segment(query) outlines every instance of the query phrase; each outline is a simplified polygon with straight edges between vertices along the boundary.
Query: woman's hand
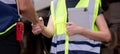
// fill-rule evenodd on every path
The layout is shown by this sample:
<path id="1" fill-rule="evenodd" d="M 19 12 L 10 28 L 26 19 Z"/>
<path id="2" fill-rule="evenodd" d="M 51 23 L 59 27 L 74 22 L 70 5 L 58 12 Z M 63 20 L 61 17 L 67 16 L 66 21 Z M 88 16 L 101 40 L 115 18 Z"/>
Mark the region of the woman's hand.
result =
<path id="1" fill-rule="evenodd" d="M 69 22 L 66 24 L 67 32 L 69 35 L 70 36 L 77 34 L 80 34 L 81 33 L 83 28 L 76 24 L 72 22 Z"/>
<path id="2" fill-rule="evenodd" d="M 41 16 L 39 19 L 39 22 L 37 24 L 33 24 L 31 25 L 32 27 L 32 32 L 36 35 L 40 33 L 44 30 L 44 22 Z"/>

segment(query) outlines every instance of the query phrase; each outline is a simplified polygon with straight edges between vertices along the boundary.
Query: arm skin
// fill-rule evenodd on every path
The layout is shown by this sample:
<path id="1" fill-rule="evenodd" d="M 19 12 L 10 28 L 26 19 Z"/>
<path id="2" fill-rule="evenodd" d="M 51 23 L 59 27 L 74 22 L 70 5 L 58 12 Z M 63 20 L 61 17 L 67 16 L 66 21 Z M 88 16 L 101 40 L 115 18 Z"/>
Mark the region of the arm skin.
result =
<path id="1" fill-rule="evenodd" d="M 38 24 L 34 25 L 32 25 L 32 29 L 33 27 L 32 31 L 34 34 L 38 34 L 41 33 L 45 36 L 49 38 L 51 38 L 52 37 L 54 33 L 54 30 L 53 23 L 51 15 L 48 22 L 48 25 L 46 26 L 44 26 L 44 22 L 42 18 L 39 18 L 39 22 L 40 21 Z"/>
<path id="2" fill-rule="evenodd" d="M 47 27 L 43 27 L 45 28 L 42 33 L 44 35 L 50 38 L 54 35 L 54 29 L 52 17 L 50 15 L 50 19 L 49 19 Z"/>
<path id="3" fill-rule="evenodd" d="M 93 31 L 89 29 L 81 27 L 82 26 L 79 26 L 76 24 L 72 22 L 69 22 L 66 24 L 67 32 L 69 35 L 69 36 L 73 35 L 78 34 L 84 35 L 86 37 L 91 38 L 91 39 L 100 41 L 105 42 L 109 42 L 111 39 L 111 35 L 106 23 L 104 18 L 103 14 L 99 14 L 96 20 L 96 23 L 99 29 L 99 31 L 95 32 L 97 31 Z M 33 33 L 36 34 L 41 33 L 47 37 L 52 37 L 54 33 L 54 28 L 52 18 L 50 17 L 47 27 L 45 25 L 44 27 L 43 19 L 41 24 L 40 22 L 38 25 L 31 26 L 35 29 L 33 29 Z M 40 33 L 39 30 L 42 30 Z"/>
<path id="4" fill-rule="evenodd" d="M 111 35 L 106 23 L 104 18 L 103 14 L 99 14 L 96 20 L 96 23 L 99 29 L 99 31 L 95 32 L 97 31 L 93 31 L 79 26 L 72 22 L 68 22 L 66 26 L 67 26 L 67 30 L 69 35 L 80 34 L 92 39 L 95 40 L 106 42 L 109 42 L 111 39 Z M 71 29 L 74 28 L 76 29 Z"/>
<path id="5" fill-rule="evenodd" d="M 20 14 L 26 18 L 28 19 L 26 20 L 28 20 L 34 24 L 38 23 L 39 21 L 37 14 L 35 11 L 34 7 L 31 0 L 17 0 L 17 4 Z"/>

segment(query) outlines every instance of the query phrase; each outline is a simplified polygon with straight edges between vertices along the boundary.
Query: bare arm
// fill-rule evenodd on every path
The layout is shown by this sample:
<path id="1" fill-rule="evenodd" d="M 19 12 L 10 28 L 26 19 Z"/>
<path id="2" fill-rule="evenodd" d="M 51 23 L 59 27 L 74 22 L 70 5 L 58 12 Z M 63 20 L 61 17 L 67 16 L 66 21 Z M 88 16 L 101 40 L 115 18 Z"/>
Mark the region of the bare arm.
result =
<path id="1" fill-rule="evenodd" d="M 51 38 L 53 36 L 54 32 L 53 22 L 51 16 L 50 18 L 47 26 L 44 25 L 44 22 L 42 18 L 39 18 L 40 22 L 38 24 L 32 25 L 32 29 L 33 27 L 32 31 L 34 34 L 38 34 L 41 33 L 45 36 L 49 38 Z"/>
<path id="2" fill-rule="evenodd" d="M 105 42 L 109 42 L 111 38 L 111 36 L 109 30 L 105 21 L 103 14 L 102 14 L 98 15 L 98 16 L 96 20 L 96 23 L 99 29 L 99 31 L 93 31 L 79 26 L 72 23 L 68 23 L 67 29 L 70 36 L 71 35 L 75 35 L 71 33 L 80 34 L 81 34 L 85 36 L 94 40 L 102 41 Z M 74 28 L 73 27 L 77 29 L 72 29 L 70 28 Z M 70 26 L 69 27 L 69 25 L 70 25 Z"/>
<path id="3" fill-rule="evenodd" d="M 31 0 L 17 0 L 17 4 L 20 11 L 21 15 L 27 18 L 27 20 L 28 20 L 34 24 L 38 23 L 39 22 L 37 14 L 35 11 L 34 7 Z"/>
<path id="4" fill-rule="evenodd" d="M 50 15 L 50 19 L 49 19 L 47 27 L 44 27 L 44 32 L 43 30 L 42 34 L 50 38 L 51 37 L 52 37 L 54 33 L 54 30 L 52 18 Z"/>
<path id="5" fill-rule="evenodd" d="M 103 14 L 102 14 L 98 15 L 98 16 L 96 20 L 96 23 L 99 29 L 99 31 L 98 32 L 85 29 L 86 30 L 83 30 L 82 34 L 92 39 L 102 41 L 109 42 L 111 38 L 111 36 L 108 28 L 104 18 Z"/>
<path id="6" fill-rule="evenodd" d="M 41 33 L 47 37 L 49 37 L 49 38 L 53 36 L 54 29 L 53 28 L 52 18 L 50 17 L 49 21 L 47 26 L 44 26 L 44 22 L 43 19 L 39 19 L 36 13 L 33 5 L 32 4 L 31 0 L 18 0 L 18 4 L 20 12 L 22 15 L 23 16 L 25 16 L 29 21 L 33 23 L 32 26 L 33 30 L 32 28 L 32 32 L 35 34 L 37 34 Z"/>

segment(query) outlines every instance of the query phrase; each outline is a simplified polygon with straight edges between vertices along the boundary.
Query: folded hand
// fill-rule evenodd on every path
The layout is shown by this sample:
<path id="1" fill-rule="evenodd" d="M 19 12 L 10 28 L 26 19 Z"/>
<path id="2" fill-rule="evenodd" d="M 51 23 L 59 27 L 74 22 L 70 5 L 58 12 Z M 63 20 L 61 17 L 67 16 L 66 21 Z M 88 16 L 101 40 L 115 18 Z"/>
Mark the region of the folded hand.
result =
<path id="1" fill-rule="evenodd" d="M 37 24 L 33 24 L 31 25 L 32 27 L 32 32 L 36 35 L 40 33 L 44 30 L 44 22 L 42 18 L 40 16 L 39 21 Z"/>

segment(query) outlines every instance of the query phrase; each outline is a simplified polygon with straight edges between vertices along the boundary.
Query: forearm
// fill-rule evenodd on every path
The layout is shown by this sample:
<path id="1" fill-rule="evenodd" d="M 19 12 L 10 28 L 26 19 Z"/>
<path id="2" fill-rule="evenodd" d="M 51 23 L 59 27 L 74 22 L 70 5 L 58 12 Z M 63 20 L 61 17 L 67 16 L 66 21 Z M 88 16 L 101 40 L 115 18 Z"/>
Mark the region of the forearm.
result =
<path id="1" fill-rule="evenodd" d="M 24 12 L 21 12 L 21 14 L 23 17 L 24 18 L 25 18 L 34 24 L 36 24 L 40 21 L 39 20 L 37 15 L 34 11 L 28 10 Z"/>
<path id="2" fill-rule="evenodd" d="M 43 30 L 42 34 L 50 38 L 51 37 L 54 35 L 54 28 L 52 18 L 52 16 L 50 16 L 47 27 L 44 26 L 44 30 Z"/>
<path id="3" fill-rule="evenodd" d="M 32 31 L 34 34 L 38 34 L 41 33 L 45 36 L 49 38 L 53 36 L 54 31 L 53 26 L 51 22 L 51 20 L 49 20 L 49 22 L 47 26 L 44 25 L 44 21 L 42 17 L 39 18 L 39 23 L 35 24 L 32 24 L 32 29 L 33 27 Z"/>
<path id="4" fill-rule="evenodd" d="M 49 38 L 51 38 L 53 35 L 53 31 L 46 27 L 45 26 L 42 32 L 43 35 Z"/>
<path id="5" fill-rule="evenodd" d="M 104 32 L 102 31 L 94 31 L 87 29 L 83 28 L 82 32 L 78 34 L 80 34 L 84 35 L 84 36 L 94 40 L 96 40 L 105 42 L 109 42 L 110 40 L 110 35 L 109 31 Z"/>
<path id="6" fill-rule="evenodd" d="M 31 0 L 18 0 L 18 4 L 21 15 L 26 18 L 31 22 L 34 24 L 38 23 L 39 19 L 38 21 L 38 17 L 33 5 Z"/>
<path id="7" fill-rule="evenodd" d="M 99 30 L 100 31 L 94 31 L 87 29 L 83 29 L 83 30 L 82 34 L 85 35 L 85 36 L 95 40 L 97 40 L 105 42 L 109 42 L 111 39 L 111 35 L 105 20 L 103 14 L 99 14 L 96 20 L 96 25 L 98 26 Z"/>

